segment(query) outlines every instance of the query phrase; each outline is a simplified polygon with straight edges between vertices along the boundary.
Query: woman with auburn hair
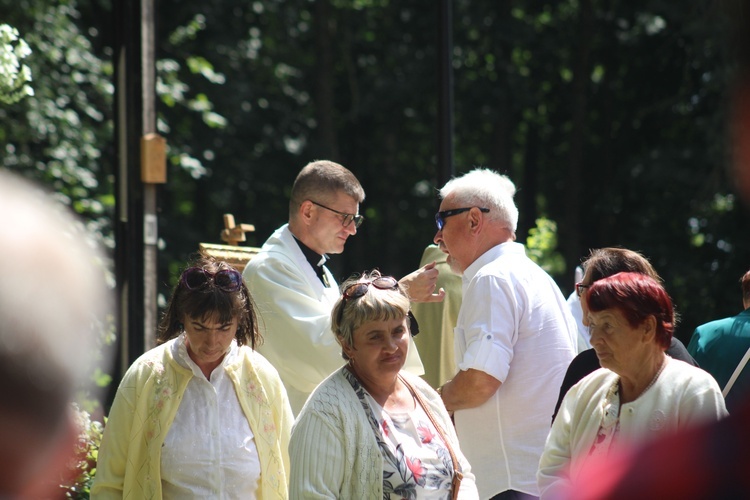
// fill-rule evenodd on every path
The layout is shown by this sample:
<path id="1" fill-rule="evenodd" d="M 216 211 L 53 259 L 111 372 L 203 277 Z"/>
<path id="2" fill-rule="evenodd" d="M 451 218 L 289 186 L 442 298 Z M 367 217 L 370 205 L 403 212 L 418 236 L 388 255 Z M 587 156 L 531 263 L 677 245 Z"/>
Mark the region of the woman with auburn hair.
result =
<path id="1" fill-rule="evenodd" d="M 607 247 L 593 250 L 583 263 L 585 271 L 582 279 L 575 286 L 581 313 L 581 322 L 584 327 L 588 328 L 588 309 L 583 294 L 588 287 L 596 281 L 621 272 L 631 272 L 644 274 L 649 276 L 659 283 L 663 283 L 661 278 L 646 257 L 635 251 L 628 249 L 616 247 Z M 571 361 L 561 385 L 558 398 L 552 418 L 556 416 L 564 396 L 573 385 L 592 372 L 600 368 L 600 363 L 592 347 L 581 352 Z M 698 366 L 697 362 L 691 357 L 683 343 L 673 335 L 669 345 L 666 350 L 666 354 L 672 358 L 681 360 L 694 366 Z M 673 331 L 677 323 L 676 318 L 672 321 Z"/>
<path id="2" fill-rule="evenodd" d="M 584 293 L 592 345 L 602 367 L 584 378 L 566 393 L 547 440 L 537 476 L 542 498 L 553 498 L 575 478 L 585 464 L 601 459 L 622 443 L 631 444 L 650 440 L 660 435 L 707 421 L 715 421 L 727 415 L 724 401 L 716 381 L 705 371 L 665 355 L 673 334 L 674 316 L 672 301 L 660 283 L 645 274 L 624 272 L 593 282 Z"/>

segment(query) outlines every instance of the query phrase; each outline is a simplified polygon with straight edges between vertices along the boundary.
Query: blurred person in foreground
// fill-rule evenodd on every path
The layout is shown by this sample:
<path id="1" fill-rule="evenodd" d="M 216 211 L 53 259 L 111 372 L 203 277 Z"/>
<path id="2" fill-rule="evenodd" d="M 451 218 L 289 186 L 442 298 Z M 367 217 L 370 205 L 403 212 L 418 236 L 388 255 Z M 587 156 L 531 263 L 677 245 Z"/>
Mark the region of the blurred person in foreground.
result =
<path id="1" fill-rule="evenodd" d="M 434 240 L 448 256 L 447 260 L 453 270 L 462 275 L 463 297 L 455 331 L 455 355 L 459 372 L 440 389 L 446 408 L 454 413 L 458 438 L 475 475 L 481 498 L 512 499 L 535 497 L 538 493 L 535 475 L 549 427 L 549 418 L 566 368 L 577 352 L 577 328 L 564 297 L 554 280 L 526 255 L 524 246 L 514 241 L 519 213 L 513 201 L 516 186 L 506 177 L 487 169 L 476 169 L 448 182 L 440 191 L 442 201 L 436 217 L 437 231 Z"/>
<path id="2" fill-rule="evenodd" d="M 353 173 L 341 165 L 328 160 L 318 160 L 308 164 L 300 171 L 293 184 L 289 204 L 288 222 L 276 230 L 266 241 L 257 255 L 253 257 L 243 271 L 243 275 L 256 301 L 265 342 L 260 351 L 277 369 L 287 390 L 293 412 L 297 414 L 314 388 L 332 372 L 342 365 L 341 351 L 331 330 L 331 311 L 339 296 L 338 284 L 326 264 L 330 254 L 341 254 L 349 237 L 354 236 L 365 218 L 359 214 L 359 205 L 365 198 L 364 190 Z M 445 293 L 441 290 L 435 291 L 438 272 L 433 261 L 399 280 L 407 287 L 412 301 L 441 301 Z M 417 349 L 410 349 L 410 356 L 405 369 L 418 375 L 425 373 Z"/>
<path id="3" fill-rule="evenodd" d="M 145 353 L 128 369 L 119 386 L 103 435 L 91 498 L 238 498 L 287 499 L 289 462 L 287 446 L 293 418 L 285 391 L 276 371 L 255 349 L 260 342 L 253 302 L 239 272 L 227 264 L 208 257 L 199 257 L 180 277 L 159 326 L 157 347 Z"/>
<path id="4" fill-rule="evenodd" d="M 557 497 L 561 499 L 580 500 L 660 500 L 669 499 L 692 500 L 734 500 L 747 498 L 750 487 L 750 455 L 747 451 L 747 446 L 750 441 L 750 399 L 746 398 L 737 410 L 724 419 L 666 435 L 639 446 L 626 446 L 605 459 L 587 464 L 575 480 Z"/>
<path id="5" fill-rule="evenodd" d="M 438 394 L 420 378 L 402 370 L 406 359 L 410 334 L 409 298 L 396 279 L 374 272 L 346 281 L 342 286 L 342 295 L 332 311 L 332 326 L 346 362 L 315 389 L 296 420 L 290 443 L 291 466 L 290 497 L 296 499 L 311 498 L 368 499 L 435 498 L 478 499 L 470 466 L 461 452 L 453 426 Z"/>
<path id="6" fill-rule="evenodd" d="M 111 305 L 110 294 L 106 286 L 103 254 L 88 241 L 80 223 L 68 208 L 56 202 L 40 188 L 4 170 L 0 170 L 0 246 L 3 257 L 0 261 L 0 416 L 0 498 L 53 498 L 61 495 L 60 482 L 73 455 L 78 432 L 70 407 L 76 389 L 88 386 L 90 352 L 97 348 L 97 339 Z"/>
<path id="7" fill-rule="evenodd" d="M 748 366 L 748 356 L 750 356 L 750 270 L 740 278 L 743 310 L 735 316 L 714 321 L 698 326 L 695 331 L 688 346 L 688 350 L 696 359 L 702 368 L 712 374 L 723 391 L 728 409 L 730 413 L 745 400 L 750 398 L 750 366 Z"/>
<path id="8" fill-rule="evenodd" d="M 582 297 L 585 303 L 592 344 L 602 367 L 586 377 L 568 391 L 550 432 L 539 465 L 538 480 L 542 498 L 554 498 L 574 481 L 585 465 L 605 458 L 622 443 L 644 442 L 672 431 L 723 418 L 727 415 L 724 401 L 716 381 L 703 370 L 667 356 L 664 351 L 669 346 L 674 324 L 674 313 L 671 300 L 662 286 L 651 277 L 638 273 L 619 273 L 592 283 Z"/>
<path id="9" fill-rule="evenodd" d="M 582 296 L 586 289 L 593 283 L 603 278 L 622 272 L 635 272 L 650 276 L 657 282 L 662 283 L 661 278 L 646 257 L 635 251 L 623 248 L 611 247 L 593 249 L 583 264 L 585 271 L 580 281 L 575 284 L 575 292 L 579 298 L 577 306 L 581 311 L 581 323 L 588 328 L 588 312 L 587 305 Z M 553 421 L 564 397 L 570 388 L 587 375 L 601 367 L 596 352 L 593 348 L 589 348 L 579 353 L 569 365 L 560 388 L 558 399 L 552 417 Z M 685 362 L 695 366 L 699 365 L 691 356 L 682 342 L 673 335 L 665 353 L 671 357 Z"/>

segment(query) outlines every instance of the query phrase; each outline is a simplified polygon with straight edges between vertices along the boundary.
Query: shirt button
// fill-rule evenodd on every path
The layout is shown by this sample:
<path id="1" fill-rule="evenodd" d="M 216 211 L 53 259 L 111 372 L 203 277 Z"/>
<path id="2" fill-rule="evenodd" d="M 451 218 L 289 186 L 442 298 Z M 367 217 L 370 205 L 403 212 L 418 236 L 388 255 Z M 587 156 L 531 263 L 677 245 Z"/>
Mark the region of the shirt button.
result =
<path id="1" fill-rule="evenodd" d="M 489 334 L 485 337 L 489 340 L 492 338 L 490 334 Z"/>

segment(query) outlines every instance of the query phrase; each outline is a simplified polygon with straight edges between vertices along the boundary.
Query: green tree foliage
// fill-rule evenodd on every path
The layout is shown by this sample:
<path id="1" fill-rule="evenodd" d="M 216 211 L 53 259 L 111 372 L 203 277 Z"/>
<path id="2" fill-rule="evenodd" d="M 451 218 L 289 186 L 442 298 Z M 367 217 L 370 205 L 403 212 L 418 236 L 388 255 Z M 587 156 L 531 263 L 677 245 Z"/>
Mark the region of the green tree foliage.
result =
<path id="1" fill-rule="evenodd" d="M 7 104 L 13 104 L 28 95 L 33 95 L 33 90 L 29 84 L 31 80 L 31 72 L 29 67 L 22 62 L 31 52 L 26 42 L 19 37 L 18 30 L 6 24 L 1 24 L 0 29 L 0 102 Z"/>
<path id="2" fill-rule="evenodd" d="M 565 270 L 565 263 L 563 257 L 557 250 L 557 226 L 555 222 L 545 218 L 539 218 L 536 222 L 536 226 L 529 230 L 529 235 L 526 241 L 526 248 L 528 256 L 550 274 L 560 276 Z"/>
<path id="3" fill-rule="evenodd" d="M 436 205 L 434 188 L 435 44 L 435 10 L 426 11 L 420 2 L 404 2 L 398 9 L 383 2 L 362 3 L 222 2 L 185 12 L 185 17 L 170 16 L 174 24 L 162 25 L 165 35 L 200 12 L 203 27 L 192 38 L 162 45 L 162 56 L 177 59 L 182 52 L 202 56 L 227 80 L 221 87 L 185 70 L 180 77 L 190 88 L 210 94 L 217 113 L 226 118 L 226 128 L 191 137 L 190 147 L 206 168 L 198 180 L 185 180 L 195 187 L 187 194 L 170 182 L 165 198 L 180 197 L 180 217 L 164 224 L 161 232 L 168 244 L 183 240 L 183 252 L 197 248 L 198 241 L 217 241 L 223 213 L 230 211 L 241 221 L 256 224 L 257 232 L 250 243 L 259 244 L 288 217 L 288 191 L 300 167 L 314 158 L 331 158 L 349 167 L 361 179 L 369 196 L 361 208 L 368 219 L 359 235 L 350 241 L 345 254 L 333 260 L 340 278 L 355 270 L 377 266 L 395 274 L 407 273 L 418 264 L 421 252 L 434 233 L 432 218 Z M 203 127 L 181 109 L 163 109 L 170 123 L 189 122 L 198 128 Z M 207 224 L 186 224 L 198 214 Z M 176 1 L 164 8 L 180 12 Z M 171 172 L 182 180 L 186 172 Z"/>
<path id="4" fill-rule="evenodd" d="M 111 106 L 113 90 L 111 62 L 92 50 L 92 40 L 103 26 L 81 28 L 77 23 L 80 15 L 75 2 L 46 2 L 42 0 L 0 0 L 0 11 L 11 14 L 4 19 L 19 30 L 21 36 L 28 44 L 33 54 L 24 60 L 34 76 L 32 84 L 34 95 L 9 106 L 0 106 L 0 147 L 2 151 L 2 166 L 22 173 L 27 177 L 45 184 L 63 201 L 84 217 L 92 234 L 111 247 L 113 243 L 111 225 L 114 202 L 111 162 L 112 137 Z"/>
<path id="5" fill-rule="evenodd" d="M 641 251 L 655 263 L 682 314 L 681 338 L 685 341 L 698 323 L 734 313 L 740 306 L 736 280 L 750 265 L 747 205 L 737 196 L 727 169 L 727 111 L 733 64 L 728 36 L 728 17 L 720 2 L 650 0 L 510 2 L 455 0 L 453 6 L 455 105 L 455 167 L 457 174 L 479 165 L 509 174 L 518 186 L 519 240 L 533 243 L 547 233 L 530 232 L 538 218 L 554 223 L 564 266 L 558 261 L 552 270 L 565 292 L 571 291 L 573 269 L 591 248 L 618 245 Z M 298 170 L 310 160 L 327 157 L 348 166 L 362 181 L 368 196 L 361 208 L 368 220 L 333 263 L 337 277 L 374 267 L 397 276 L 413 270 L 434 234 L 433 215 L 437 206 L 438 3 L 378 0 L 318 0 L 314 2 L 224 0 L 220 2 L 162 0 L 157 3 L 159 130 L 169 140 L 169 182 L 160 190 L 161 282 L 167 285 L 200 241 L 218 242 L 224 212 L 257 227 L 248 243 L 258 245 L 287 218 L 288 191 Z M 111 3 L 0 0 L 0 7 L 38 56 L 27 59 L 37 96 L 0 109 L 0 134 L 4 165 L 44 180 L 108 235 L 112 205 L 111 46 Z"/>
<path id="6" fill-rule="evenodd" d="M 112 167 L 113 134 L 111 105 L 113 92 L 111 54 L 104 51 L 98 35 L 105 26 L 84 26 L 77 3 L 69 1 L 52 3 L 41 0 L 0 0 L 0 11 L 6 14 L 3 19 L 11 24 L 28 45 L 23 62 L 34 79 L 25 84 L 32 87 L 25 98 L 0 107 L 0 165 L 44 185 L 62 202 L 70 206 L 80 217 L 82 223 L 75 236 L 110 248 L 114 247 L 112 224 L 114 201 Z M 104 387 L 110 383 L 108 357 L 101 352 L 89 353 L 97 368 L 91 379 L 95 387 Z M 115 340 L 114 318 L 108 318 L 106 324 L 100 325 L 102 351 Z M 77 400 L 91 412 L 99 405 L 91 391 L 81 391 Z M 112 285 L 114 280 L 109 262 L 100 262 L 90 270 L 103 273 Z"/>
<path id="7" fill-rule="evenodd" d="M 747 207 L 737 201 L 726 167 L 727 136 L 726 122 L 732 63 L 726 34 L 729 23 L 719 5 L 702 2 L 673 3 L 653 1 L 591 3 L 586 1 L 515 2 L 504 7 L 474 2 L 457 2 L 456 61 L 457 153 L 459 165 L 474 161 L 508 172 L 519 186 L 520 236 L 540 214 L 558 223 L 558 236 L 567 266 L 561 285 L 570 291 L 574 266 L 593 248 L 613 245 L 636 249 L 649 256 L 664 279 L 683 318 L 678 333 L 685 341 L 698 323 L 734 313 L 741 307 L 736 280 L 750 265 Z"/>

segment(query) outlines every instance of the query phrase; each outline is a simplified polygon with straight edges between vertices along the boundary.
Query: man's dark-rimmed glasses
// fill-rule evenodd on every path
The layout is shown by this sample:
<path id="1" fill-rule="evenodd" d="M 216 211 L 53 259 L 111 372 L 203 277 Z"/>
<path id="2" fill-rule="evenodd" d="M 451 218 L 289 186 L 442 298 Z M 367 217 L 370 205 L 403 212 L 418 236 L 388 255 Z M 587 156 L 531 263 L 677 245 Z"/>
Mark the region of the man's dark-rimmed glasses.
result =
<path id="1" fill-rule="evenodd" d="M 328 207 L 312 200 L 308 200 L 315 205 L 335 213 L 342 217 L 342 226 L 347 227 L 354 221 L 355 228 L 359 228 L 364 220 L 364 216 L 357 214 L 351 214 L 342 212 Z"/>
<path id="2" fill-rule="evenodd" d="M 442 230 L 445 224 L 445 219 L 452 216 L 471 210 L 473 208 L 477 208 L 483 213 L 487 213 L 491 210 L 487 208 L 475 207 L 466 207 L 462 208 L 458 208 L 439 212 L 435 214 L 435 221 L 439 232 Z"/>
<path id="3" fill-rule="evenodd" d="M 578 296 L 579 297 L 581 297 L 585 291 L 585 289 L 589 287 L 591 285 L 587 284 L 584 284 L 583 282 L 579 282 L 575 284 L 575 289 Z"/>

